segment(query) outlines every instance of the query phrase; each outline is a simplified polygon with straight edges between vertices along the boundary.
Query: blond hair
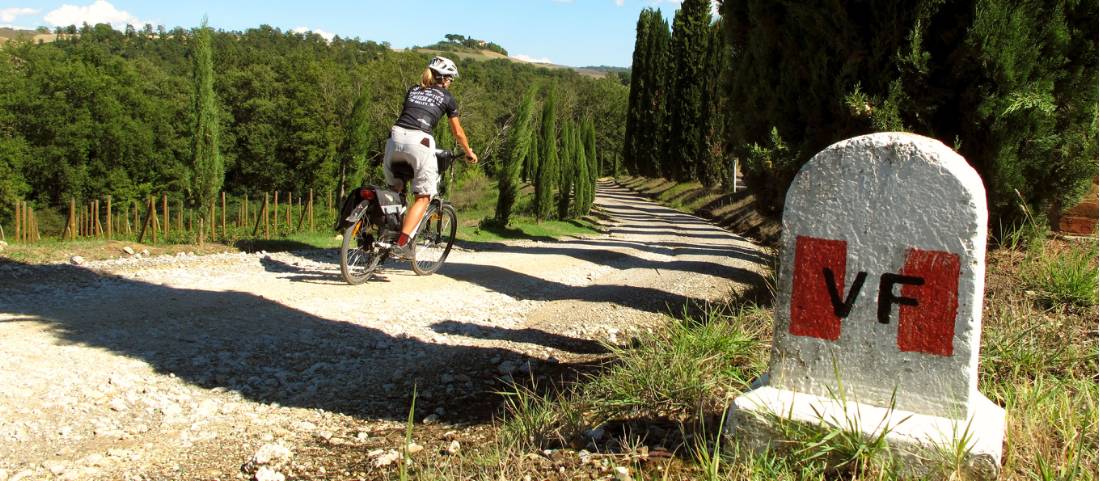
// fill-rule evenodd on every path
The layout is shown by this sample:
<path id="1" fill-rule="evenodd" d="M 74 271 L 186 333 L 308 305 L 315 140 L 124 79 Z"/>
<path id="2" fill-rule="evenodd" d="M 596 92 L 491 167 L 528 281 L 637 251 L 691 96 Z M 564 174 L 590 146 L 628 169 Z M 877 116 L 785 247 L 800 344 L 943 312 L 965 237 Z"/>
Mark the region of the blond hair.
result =
<path id="1" fill-rule="evenodd" d="M 435 76 L 433 71 L 429 68 L 425 68 L 425 69 L 421 76 L 420 83 L 420 87 L 425 89 L 432 87 L 435 83 Z"/>

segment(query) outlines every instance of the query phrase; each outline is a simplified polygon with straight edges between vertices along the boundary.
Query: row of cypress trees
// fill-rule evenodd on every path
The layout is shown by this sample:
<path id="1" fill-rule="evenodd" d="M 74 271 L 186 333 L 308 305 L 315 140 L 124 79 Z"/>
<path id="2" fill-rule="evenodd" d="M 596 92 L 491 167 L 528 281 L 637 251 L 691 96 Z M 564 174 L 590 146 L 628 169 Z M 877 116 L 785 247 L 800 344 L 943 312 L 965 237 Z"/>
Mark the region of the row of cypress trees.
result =
<path id="1" fill-rule="evenodd" d="M 713 23 L 710 1 L 704 0 L 685 0 L 675 16 L 671 28 L 657 9 L 644 9 L 639 16 L 624 144 L 624 162 L 628 172 L 655 177 L 662 176 L 682 181 L 699 180 L 709 187 L 731 182 L 725 135 L 727 86 L 722 78 L 728 73 L 729 44 L 722 32 L 721 23 Z"/>
<path id="2" fill-rule="evenodd" d="M 839 140 L 877 131 L 906 131 L 935 138 L 956 149 L 981 174 L 987 191 L 991 225 L 1006 227 L 1024 221 L 1029 212 L 1040 221 L 1076 204 L 1097 172 L 1098 39 L 1098 3 L 1079 0 L 921 0 L 900 3 L 887 0 L 846 0 L 822 3 L 781 0 L 728 0 L 720 3 L 721 20 L 711 22 L 709 0 L 685 0 L 670 29 L 657 10 L 643 10 L 638 20 L 623 162 L 629 173 L 700 181 L 709 187 L 726 181 L 733 158 L 741 161 L 745 180 L 766 212 L 781 213 L 787 187 L 801 166 L 819 151 Z"/>
<path id="3" fill-rule="evenodd" d="M 554 213 L 559 220 L 588 215 L 595 197 L 595 187 L 599 169 L 596 150 L 596 134 L 594 122 L 590 117 L 579 123 L 569 115 L 565 115 L 559 128 L 559 94 L 554 86 L 548 86 L 540 115 L 537 111 L 536 98 L 539 90 L 533 87 L 527 91 L 517 111 L 513 114 L 506 144 L 506 154 L 497 172 L 498 200 L 494 220 L 498 225 L 507 226 L 514 212 L 521 182 L 531 182 L 534 187 L 532 212 L 537 221 L 549 219 Z"/>

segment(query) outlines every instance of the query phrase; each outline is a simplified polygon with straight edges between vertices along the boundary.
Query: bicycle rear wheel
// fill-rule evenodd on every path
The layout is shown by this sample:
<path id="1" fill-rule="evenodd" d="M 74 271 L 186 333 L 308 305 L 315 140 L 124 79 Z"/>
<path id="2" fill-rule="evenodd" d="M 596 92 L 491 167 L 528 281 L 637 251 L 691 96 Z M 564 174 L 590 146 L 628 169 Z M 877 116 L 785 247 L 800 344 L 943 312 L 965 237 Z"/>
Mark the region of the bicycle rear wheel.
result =
<path id="1" fill-rule="evenodd" d="M 424 217 L 423 223 L 413 242 L 415 243 L 415 259 L 412 264 L 413 271 L 419 275 L 429 275 L 435 272 L 442 266 L 452 247 L 457 227 L 457 216 L 453 207 L 446 204 L 440 206 L 433 203 L 428 209 Z"/>
<path id="2" fill-rule="evenodd" d="M 369 234 L 370 225 L 365 219 L 361 219 L 344 230 L 342 246 L 340 252 L 340 262 L 341 274 L 345 281 L 352 285 L 360 284 L 368 280 L 377 268 L 381 259 L 381 255 L 373 244 L 373 236 Z"/>

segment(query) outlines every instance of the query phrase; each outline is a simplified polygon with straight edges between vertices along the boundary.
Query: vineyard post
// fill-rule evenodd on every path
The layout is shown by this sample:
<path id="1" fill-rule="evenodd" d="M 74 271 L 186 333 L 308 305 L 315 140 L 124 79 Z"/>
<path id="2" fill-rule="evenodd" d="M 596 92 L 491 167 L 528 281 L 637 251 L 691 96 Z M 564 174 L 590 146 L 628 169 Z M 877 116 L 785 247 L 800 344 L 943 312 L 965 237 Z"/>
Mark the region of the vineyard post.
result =
<path id="1" fill-rule="evenodd" d="M 170 232 L 171 219 L 167 193 L 162 193 L 162 208 L 164 220 L 163 225 L 163 231 L 164 237 L 166 240 Z"/>
<path id="2" fill-rule="evenodd" d="M 272 220 L 272 230 L 277 237 L 278 233 L 279 207 L 279 192 L 275 190 L 274 194 L 273 209 Z"/>
<path id="3" fill-rule="evenodd" d="M 16 201 L 15 210 L 15 233 L 14 242 L 18 243 L 22 241 L 22 201 Z"/>
<path id="4" fill-rule="evenodd" d="M 138 236 L 137 243 L 142 243 L 144 239 L 144 236 L 148 227 L 149 223 L 151 219 L 148 210 L 145 217 L 145 221 L 141 223 L 142 226 Z M 137 214 L 136 205 L 135 207 L 135 217 Z"/>
<path id="5" fill-rule="evenodd" d="M 113 239 L 113 230 L 114 232 L 112 221 L 112 199 L 111 195 L 106 195 L 106 213 L 107 235 L 108 240 Z"/>
<path id="6" fill-rule="evenodd" d="M 68 217 L 66 223 L 66 230 L 62 236 L 64 240 L 66 232 L 70 241 L 75 239 L 75 200 L 72 196 L 70 199 Z"/>
<path id="7" fill-rule="evenodd" d="M 309 192 L 308 204 L 307 208 L 309 217 L 309 227 L 310 233 L 314 231 L 313 201 L 314 193 L 312 187 Z"/>
<path id="8" fill-rule="evenodd" d="M 297 224 L 296 231 L 301 231 L 307 212 L 305 207 L 303 204 L 303 200 L 300 196 L 298 200 L 299 216 L 299 220 Z"/>
<path id="9" fill-rule="evenodd" d="M 263 211 L 262 215 L 264 224 L 264 235 L 265 239 L 270 239 L 270 214 L 268 202 L 268 197 L 265 192 L 265 197 Z"/>
<path id="10" fill-rule="evenodd" d="M 205 230 L 204 219 L 200 216 L 199 222 L 198 237 L 198 244 L 201 248 L 204 242 Z"/>
<path id="11" fill-rule="evenodd" d="M 184 209 L 184 204 L 181 196 L 180 200 L 177 203 L 177 228 L 182 234 L 184 231 L 183 215 Z"/>
<path id="12" fill-rule="evenodd" d="M 159 217 L 157 211 L 156 201 L 155 197 L 150 197 L 149 201 L 149 205 L 152 215 L 152 228 L 153 236 L 152 240 L 154 245 L 158 243 L 158 236 L 160 228 L 160 224 Z"/>
<path id="13" fill-rule="evenodd" d="M 294 205 L 294 199 L 293 192 L 289 192 L 287 199 L 287 207 L 285 212 L 286 222 L 286 227 L 288 231 L 292 231 L 293 227 L 292 222 L 292 216 Z"/>
<path id="14" fill-rule="evenodd" d="M 100 222 L 100 201 L 97 199 L 95 202 L 95 217 L 96 227 L 98 232 L 97 237 L 105 237 L 105 232 L 101 223 Z"/>
<path id="15" fill-rule="evenodd" d="M 40 242 L 41 238 L 36 216 L 32 207 L 30 210 L 31 223 L 33 227 L 34 239 L 35 242 Z"/>
<path id="16" fill-rule="evenodd" d="M 221 214 L 222 234 L 223 239 L 227 239 L 226 222 L 226 212 L 227 208 L 226 197 L 226 193 L 221 191 L 222 210 Z"/>

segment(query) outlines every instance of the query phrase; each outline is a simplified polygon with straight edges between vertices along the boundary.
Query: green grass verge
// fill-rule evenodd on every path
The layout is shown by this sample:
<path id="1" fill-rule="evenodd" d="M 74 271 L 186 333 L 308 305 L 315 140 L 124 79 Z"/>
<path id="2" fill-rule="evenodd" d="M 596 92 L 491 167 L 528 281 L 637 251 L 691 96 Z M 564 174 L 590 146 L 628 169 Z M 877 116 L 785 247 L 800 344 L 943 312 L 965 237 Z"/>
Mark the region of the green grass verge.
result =
<path id="1" fill-rule="evenodd" d="M 612 347 L 612 359 L 600 370 L 567 387 L 540 394 L 519 386 L 512 392 L 501 429 L 507 442 L 520 452 L 559 446 L 581 449 L 586 441 L 584 430 L 616 423 L 673 424 L 683 433 L 680 446 L 682 468 L 669 475 L 652 473 L 635 479 L 720 479 L 724 480 L 809 479 L 897 480 L 903 473 L 887 453 L 884 437 L 870 439 L 848 434 L 845 430 L 788 426 L 786 447 L 770 453 L 750 453 L 735 444 L 715 449 L 723 440 L 714 434 L 729 399 L 746 388 L 748 380 L 763 371 L 769 356 L 767 347 L 772 328 L 769 310 L 741 307 L 735 299 L 728 306 L 711 307 L 691 316 L 685 315 L 629 348 Z M 1096 263 L 1094 246 L 1050 241 L 1042 248 L 1051 254 L 1039 256 L 1008 250 L 990 251 L 980 366 L 980 391 L 1007 410 L 1006 433 L 1001 480 L 1097 480 L 1098 458 L 1098 357 L 1095 301 L 1080 301 L 1080 297 L 1042 295 L 1019 288 L 1036 271 L 1057 271 L 1065 263 Z M 939 469 L 931 479 L 974 479 L 965 466 L 965 439 L 973 434 L 964 429 L 956 443 L 928 453 Z M 1097 288 L 1095 279 L 1077 282 Z M 1066 254 L 1082 248 L 1088 254 Z"/>

